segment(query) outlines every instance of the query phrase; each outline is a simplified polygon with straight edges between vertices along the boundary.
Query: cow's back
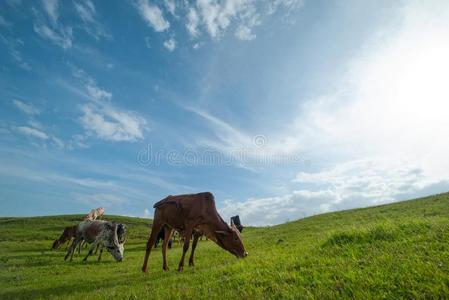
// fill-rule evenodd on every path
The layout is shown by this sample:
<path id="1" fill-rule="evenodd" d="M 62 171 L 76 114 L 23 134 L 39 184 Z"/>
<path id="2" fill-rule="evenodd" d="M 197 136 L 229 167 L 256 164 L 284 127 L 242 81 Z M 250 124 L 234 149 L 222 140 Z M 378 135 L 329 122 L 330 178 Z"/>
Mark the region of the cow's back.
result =
<path id="1" fill-rule="evenodd" d="M 78 225 L 78 234 L 82 234 L 81 235 L 86 242 L 91 243 L 95 240 L 96 236 L 103 230 L 104 224 L 106 221 L 99 220 L 89 221 L 91 220 L 87 220 L 82 222 Z"/>
<path id="2" fill-rule="evenodd" d="M 187 222 L 194 220 L 199 222 L 204 221 L 208 217 L 214 217 L 217 213 L 213 194 L 209 192 L 202 192 L 204 193 L 169 196 L 156 203 L 154 206 L 155 210 L 155 218 L 159 218 L 164 220 L 174 228 L 182 230 Z"/>

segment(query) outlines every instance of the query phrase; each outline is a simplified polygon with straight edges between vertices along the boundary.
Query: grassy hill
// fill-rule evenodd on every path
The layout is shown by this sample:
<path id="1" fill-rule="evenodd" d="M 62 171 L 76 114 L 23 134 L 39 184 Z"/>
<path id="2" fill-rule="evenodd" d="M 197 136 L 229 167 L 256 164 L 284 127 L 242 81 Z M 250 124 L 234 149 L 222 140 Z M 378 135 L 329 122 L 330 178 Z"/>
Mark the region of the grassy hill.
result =
<path id="1" fill-rule="evenodd" d="M 337 297 L 362 299 L 375 298 L 397 299 L 402 298 L 447 298 L 449 294 L 449 193 L 425 198 L 371 208 L 351 210 L 320 215 L 272 227 L 250 228 L 244 231 L 243 237 L 249 256 L 243 260 L 238 260 L 208 240 L 200 242 L 196 254 L 196 268 L 186 266 L 183 274 L 176 271 L 180 256 L 180 248 L 177 244 L 168 254 L 170 272 L 163 272 L 160 248 L 151 253 L 148 275 L 140 272 L 150 220 L 112 216 L 107 219 L 121 221 L 128 225 L 129 237 L 125 249 L 125 260 L 121 263 L 116 263 L 108 253 L 103 254 L 103 262 L 97 262 L 94 256 L 85 264 L 80 256 L 76 254 L 72 263 L 63 261 L 64 251 L 49 251 L 52 242 L 60 233 L 63 227 L 78 222 L 82 216 L 66 216 L 23 218 L 0 218 L 0 299 L 50 299 L 54 298 L 75 299 L 92 299 L 193 298 L 229 299 L 300 298 L 324 299 Z"/>

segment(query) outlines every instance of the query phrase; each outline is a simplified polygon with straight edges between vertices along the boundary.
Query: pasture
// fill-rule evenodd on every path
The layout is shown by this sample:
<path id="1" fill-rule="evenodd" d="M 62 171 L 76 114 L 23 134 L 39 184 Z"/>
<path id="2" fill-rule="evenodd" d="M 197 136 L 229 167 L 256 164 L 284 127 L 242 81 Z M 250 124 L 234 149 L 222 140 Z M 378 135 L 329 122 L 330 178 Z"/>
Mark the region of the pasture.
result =
<path id="1" fill-rule="evenodd" d="M 393 299 L 430 298 L 446 298 L 449 294 L 449 194 L 442 194 L 419 199 L 375 207 L 324 214 L 272 227 L 246 228 L 242 234 L 249 257 L 239 260 L 209 241 L 200 241 L 196 253 L 195 268 L 185 266 L 183 274 L 176 271 L 181 253 L 177 242 L 168 253 L 170 271 L 163 273 L 160 247 L 154 250 L 150 257 L 148 274 L 141 273 L 141 268 L 151 220 L 107 215 L 105 219 L 124 222 L 128 229 L 128 238 L 125 247 L 125 260 L 119 264 L 105 251 L 102 262 L 97 262 L 96 256 L 91 256 L 86 264 L 81 261 L 86 249 L 79 255 L 75 254 L 73 262 L 64 262 L 64 251 L 49 251 L 53 240 L 58 237 L 64 226 L 72 225 L 82 219 L 81 215 L 22 218 L 0 218 L 0 299 L 159 299 L 182 298 L 232 299 L 332 299 L 337 297 L 362 299 L 375 298 Z"/>

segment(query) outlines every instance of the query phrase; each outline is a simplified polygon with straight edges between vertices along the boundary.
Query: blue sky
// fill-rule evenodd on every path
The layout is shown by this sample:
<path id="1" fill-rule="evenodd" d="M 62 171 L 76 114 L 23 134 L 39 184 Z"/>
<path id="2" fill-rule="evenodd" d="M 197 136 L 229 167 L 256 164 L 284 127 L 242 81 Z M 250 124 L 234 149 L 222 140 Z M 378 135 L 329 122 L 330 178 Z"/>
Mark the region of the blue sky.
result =
<path id="1" fill-rule="evenodd" d="M 93 207 L 104 206 L 107 213 L 152 217 L 152 204 L 167 195 L 208 191 L 214 192 L 220 212 L 226 217 L 239 213 L 244 223 L 256 225 L 275 224 L 319 213 L 391 202 L 449 190 L 448 128 L 449 68 L 449 6 L 447 1 L 322 1 L 293 0 L 103 1 L 35 1 L 5 0 L 0 3 L 0 216 L 17 216 L 83 213 Z"/>

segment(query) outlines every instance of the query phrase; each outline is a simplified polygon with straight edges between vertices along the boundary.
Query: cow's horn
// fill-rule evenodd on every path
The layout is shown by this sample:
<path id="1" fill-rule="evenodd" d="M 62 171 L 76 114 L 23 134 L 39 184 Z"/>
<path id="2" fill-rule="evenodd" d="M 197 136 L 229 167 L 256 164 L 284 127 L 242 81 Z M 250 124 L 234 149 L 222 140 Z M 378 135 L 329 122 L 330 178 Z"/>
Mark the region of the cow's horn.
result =
<path id="1" fill-rule="evenodd" d="M 113 241 L 116 246 L 119 246 L 117 231 L 118 227 L 117 224 L 114 224 L 113 237 Z"/>

